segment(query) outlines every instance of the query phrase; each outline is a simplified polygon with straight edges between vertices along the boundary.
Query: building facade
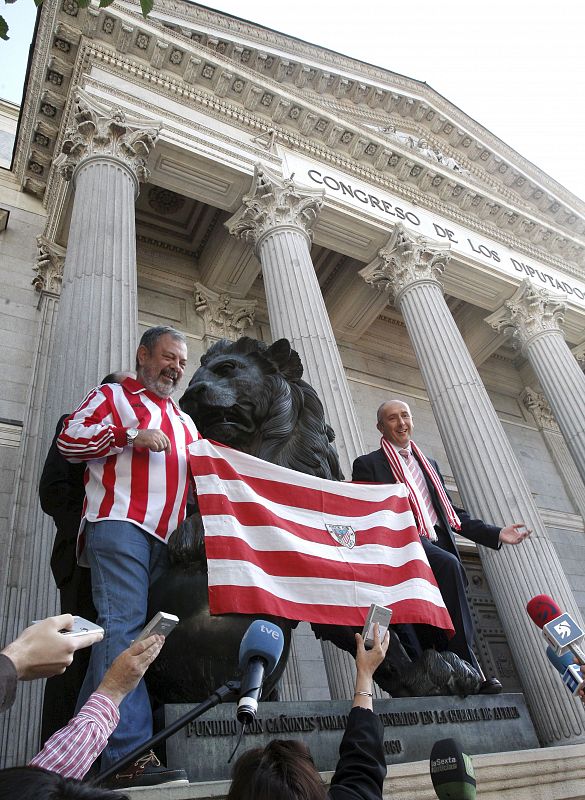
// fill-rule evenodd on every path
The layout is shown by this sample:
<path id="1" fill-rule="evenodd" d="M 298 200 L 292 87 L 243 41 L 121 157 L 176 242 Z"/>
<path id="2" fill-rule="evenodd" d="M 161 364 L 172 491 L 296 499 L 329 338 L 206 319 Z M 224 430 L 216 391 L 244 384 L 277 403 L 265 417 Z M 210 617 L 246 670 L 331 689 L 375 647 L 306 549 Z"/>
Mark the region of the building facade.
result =
<path id="1" fill-rule="evenodd" d="M 0 532 L 1 642 L 14 638 L 29 621 L 54 611 L 57 598 L 48 567 L 54 528 L 39 508 L 35 488 L 56 420 L 108 371 L 132 368 L 138 333 L 152 324 L 171 323 L 188 335 L 190 374 L 211 342 L 244 334 L 270 341 L 286 336 L 304 360 L 305 376 L 321 396 L 347 477 L 354 458 L 379 446 L 374 414 L 382 400 L 399 395 L 413 408 L 417 440 L 441 465 L 451 490 L 474 515 L 501 525 L 523 520 L 534 532 L 524 547 L 489 553 L 461 540 L 485 673 L 500 675 L 506 689 L 524 692 L 543 746 L 585 742 L 585 714 L 543 662 L 543 638 L 523 609 L 530 597 L 545 592 L 578 618 L 585 610 L 585 375 L 585 204 L 426 85 L 183 0 L 159 0 L 146 20 L 134 0 L 122 0 L 105 9 L 79 9 L 76 0 L 46 0 L 42 6 L 11 168 L 3 146 L 0 176 L 0 274 L 6 298 L 0 309 L 4 382 L 0 394 Z M 348 659 L 300 628 L 282 687 L 285 700 L 346 697 L 353 681 Z M 20 763 L 34 751 L 41 688 L 25 686 L 13 711 L 2 719 L 1 761 Z M 0 108 L 0 127 L 14 132 L 15 110 Z"/>

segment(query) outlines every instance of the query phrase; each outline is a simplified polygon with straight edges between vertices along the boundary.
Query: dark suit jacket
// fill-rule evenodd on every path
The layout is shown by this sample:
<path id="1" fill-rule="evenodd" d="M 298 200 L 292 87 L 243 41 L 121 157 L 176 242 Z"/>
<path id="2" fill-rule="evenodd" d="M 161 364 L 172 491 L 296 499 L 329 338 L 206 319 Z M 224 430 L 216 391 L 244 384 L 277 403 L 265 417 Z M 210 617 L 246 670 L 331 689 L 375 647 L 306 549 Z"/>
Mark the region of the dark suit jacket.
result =
<path id="1" fill-rule="evenodd" d="M 41 506 L 44 512 L 53 518 L 57 529 L 51 560 L 51 567 L 57 587 L 61 588 L 70 580 L 76 565 L 76 544 L 85 493 L 84 479 L 85 463 L 75 464 L 68 462 L 57 449 L 56 440 L 68 415 L 64 415 L 60 419 L 42 471 L 39 487 L 39 494 Z"/>
<path id="2" fill-rule="evenodd" d="M 376 483 L 397 483 L 383 450 L 380 449 L 358 458 L 354 461 L 352 473 L 352 480 Z M 461 521 L 461 534 L 470 540 L 493 549 L 500 549 L 499 535 L 501 528 L 486 523 L 479 519 L 473 519 L 464 509 L 454 506 L 455 510 Z M 440 522 L 440 526 L 443 536 L 439 535 L 439 544 L 458 556 L 454 537 L 443 509 L 438 499 L 437 493 L 431 482 L 427 479 L 427 486 L 436 512 Z M 436 461 L 429 459 L 436 471 L 444 486 L 444 481 Z"/>
<path id="3" fill-rule="evenodd" d="M 383 727 L 379 718 L 375 713 L 361 707 L 351 708 L 346 728 L 340 747 L 340 756 L 327 797 L 331 800 L 382 800 L 383 785 L 387 770 L 383 747 Z"/>

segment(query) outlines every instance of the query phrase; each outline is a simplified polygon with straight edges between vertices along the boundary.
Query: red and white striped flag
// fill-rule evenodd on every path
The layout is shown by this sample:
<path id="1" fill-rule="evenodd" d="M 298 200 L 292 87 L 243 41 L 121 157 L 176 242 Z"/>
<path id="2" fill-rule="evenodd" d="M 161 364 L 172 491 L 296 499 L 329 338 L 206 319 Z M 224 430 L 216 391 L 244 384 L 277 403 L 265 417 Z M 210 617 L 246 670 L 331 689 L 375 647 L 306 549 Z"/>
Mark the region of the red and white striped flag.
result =
<path id="1" fill-rule="evenodd" d="M 314 623 L 362 626 L 371 602 L 393 608 L 393 623 L 427 623 L 453 633 L 453 626 L 420 542 L 405 484 L 380 485 L 346 483 L 326 480 L 283 468 L 202 438 L 189 447 L 191 469 L 194 477 L 205 533 L 211 613 L 267 614 Z"/>

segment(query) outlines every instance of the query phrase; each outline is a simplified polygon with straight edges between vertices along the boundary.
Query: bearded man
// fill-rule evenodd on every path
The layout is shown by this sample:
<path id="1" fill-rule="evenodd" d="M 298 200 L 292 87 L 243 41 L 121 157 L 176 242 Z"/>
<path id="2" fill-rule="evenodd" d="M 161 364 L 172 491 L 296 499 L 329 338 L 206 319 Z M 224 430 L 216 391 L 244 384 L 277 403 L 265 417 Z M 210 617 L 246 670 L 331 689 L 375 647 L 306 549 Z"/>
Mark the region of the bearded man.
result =
<path id="1" fill-rule="evenodd" d="M 427 458 L 412 440 L 413 421 L 409 405 L 397 398 L 381 403 L 377 413 L 377 427 L 382 436 L 380 449 L 355 459 L 351 476 L 354 481 L 384 483 L 403 483 L 407 485 L 422 544 L 453 623 L 455 634 L 448 643 L 439 640 L 441 633 L 426 626 L 416 626 L 423 647 L 434 646 L 439 650 L 450 650 L 482 673 L 472 648 L 474 633 L 472 617 L 465 591 L 467 580 L 456 546 L 453 530 L 483 546 L 499 550 L 502 544 L 517 545 L 524 541 L 531 533 L 522 522 L 502 528 L 471 517 L 464 509 L 453 506 L 446 492 L 443 479 L 436 461 Z M 498 693 L 502 687 L 497 679 L 489 678 L 480 686 L 479 693 Z"/>
<path id="2" fill-rule="evenodd" d="M 183 375 L 188 360 L 185 336 L 171 327 L 158 326 L 143 333 L 136 355 L 136 379 L 129 377 L 120 384 L 101 385 L 90 392 L 78 408 L 65 422 L 57 441 L 58 450 L 70 462 L 86 461 L 85 487 L 86 493 L 78 543 L 79 563 L 90 567 L 93 599 L 105 635 L 99 647 L 93 648 L 87 674 L 78 701 L 78 711 L 99 684 L 112 662 L 137 637 L 145 623 L 149 587 L 168 567 L 167 538 L 185 518 L 189 476 L 187 447 L 200 436 L 192 420 L 182 412 L 170 397 Z M 143 680 L 122 704 L 120 722 L 102 755 L 103 770 L 152 736 L 152 713 L 145 684 Z M 150 759 L 141 758 L 112 784 L 115 788 L 186 781 L 184 770 L 165 770 L 153 755 Z"/>

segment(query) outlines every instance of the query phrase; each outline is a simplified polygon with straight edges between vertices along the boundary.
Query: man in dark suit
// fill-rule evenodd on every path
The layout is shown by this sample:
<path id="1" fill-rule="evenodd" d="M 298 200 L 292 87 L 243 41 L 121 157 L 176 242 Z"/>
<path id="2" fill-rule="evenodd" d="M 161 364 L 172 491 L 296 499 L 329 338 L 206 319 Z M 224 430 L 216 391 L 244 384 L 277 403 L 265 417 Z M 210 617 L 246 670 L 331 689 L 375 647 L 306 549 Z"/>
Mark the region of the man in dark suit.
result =
<path id="1" fill-rule="evenodd" d="M 470 517 L 464 509 L 454 507 L 446 494 L 444 482 L 436 462 L 425 457 L 412 440 L 413 422 L 409 406 L 401 400 L 391 400 L 383 403 L 378 410 L 377 427 L 382 436 L 380 449 L 358 458 L 354 461 L 352 475 L 354 481 L 381 483 L 405 482 L 408 486 L 415 509 L 421 541 L 454 626 L 456 634 L 447 642 L 442 633 L 427 626 L 417 626 L 417 633 L 423 647 L 434 646 L 440 650 L 450 650 L 481 672 L 472 648 L 474 636 L 472 617 L 465 591 L 467 580 L 455 543 L 453 528 L 472 541 L 497 550 L 504 544 L 518 545 L 531 533 L 522 522 L 501 528 Z M 502 690 L 498 680 L 491 678 L 482 685 L 479 692 L 492 692 Z"/>

